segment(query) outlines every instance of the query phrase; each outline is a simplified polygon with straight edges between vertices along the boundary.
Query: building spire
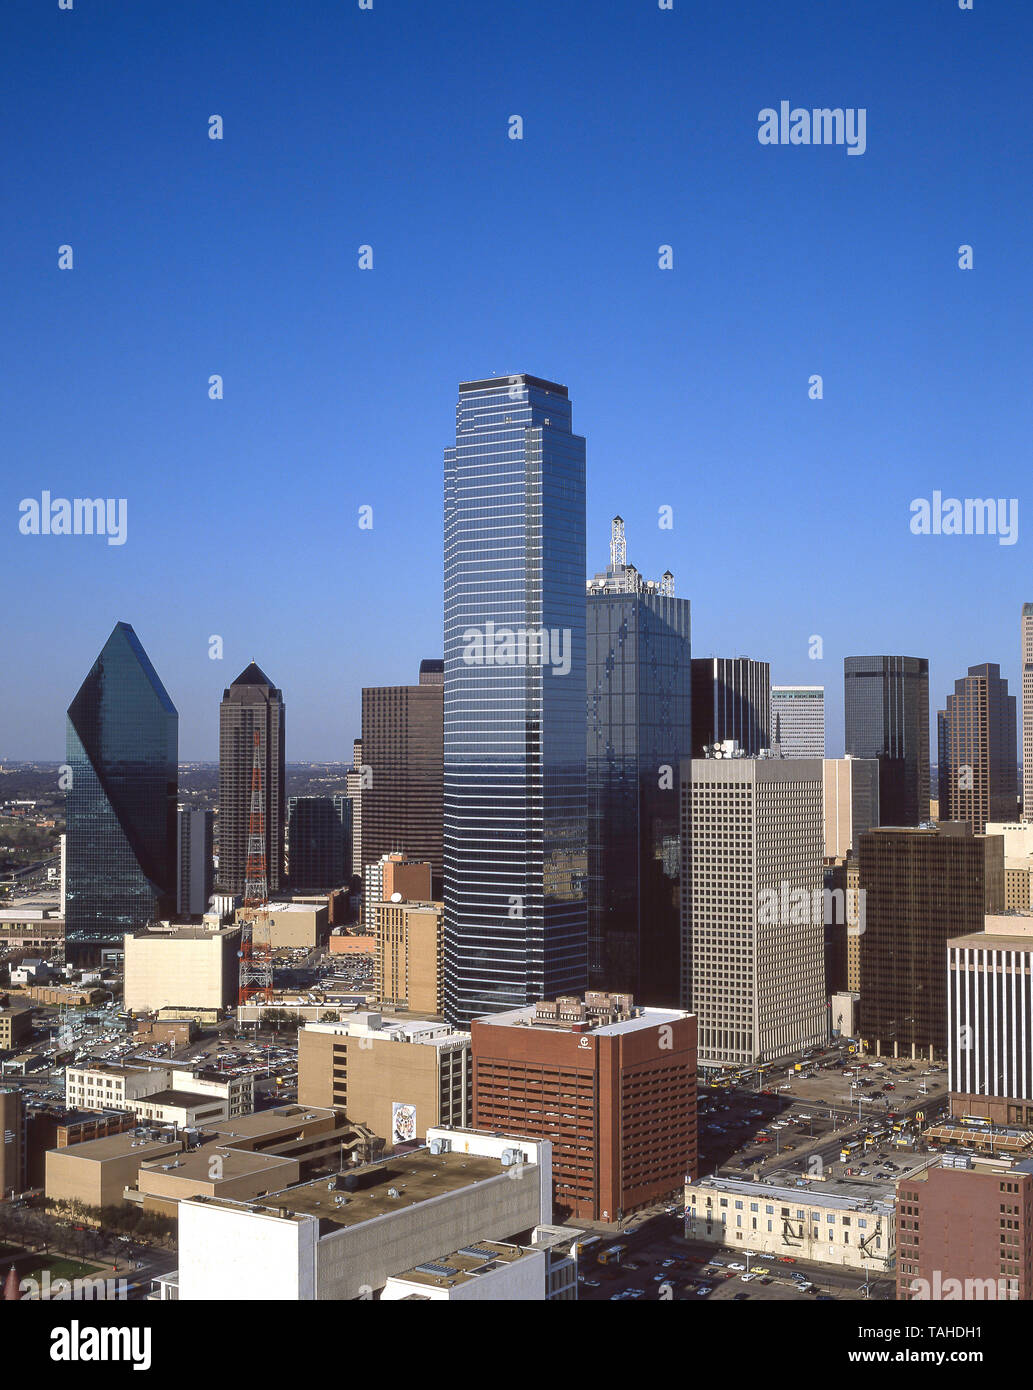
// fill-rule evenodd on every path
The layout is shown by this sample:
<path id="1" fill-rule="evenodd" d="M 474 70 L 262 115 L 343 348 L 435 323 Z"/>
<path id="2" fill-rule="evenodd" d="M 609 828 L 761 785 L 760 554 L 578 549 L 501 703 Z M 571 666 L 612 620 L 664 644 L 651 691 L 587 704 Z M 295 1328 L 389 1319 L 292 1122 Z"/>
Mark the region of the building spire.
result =
<path id="1" fill-rule="evenodd" d="M 618 515 L 613 518 L 611 525 L 610 564 L 612 568 L 622 567 L 626 565 L 626 546 L 624 524 L 623 519 Z"/>

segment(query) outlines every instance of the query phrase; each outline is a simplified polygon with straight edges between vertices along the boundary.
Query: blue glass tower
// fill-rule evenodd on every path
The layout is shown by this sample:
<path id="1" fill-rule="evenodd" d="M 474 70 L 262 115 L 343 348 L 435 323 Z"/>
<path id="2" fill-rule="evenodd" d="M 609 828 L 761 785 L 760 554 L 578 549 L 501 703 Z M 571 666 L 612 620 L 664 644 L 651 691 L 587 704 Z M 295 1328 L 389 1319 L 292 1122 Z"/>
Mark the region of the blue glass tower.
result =
<path id="1" fill-rule="evenodd" d="M 103 947 L 120 947 L 124 934 L 175 911 L 177 852 L 176 829 L 178 758 L 178 714 L 130 624 L 118 622 L 68 710 L 66 752 L 70 781 L 66 794 L 66 957 L 75 964 L 97 963 Z"/>
<path id="2" fill-rule="evenodd" d="M 459 387 L 455 447 L 445 451 L 444 572 L 444 864 L 446 1016 L 454 1022 L 583 989 L 587 985 L 585 699 L 585 441 L 571 432 L 571 408 L 566 388 L 530 375 L 466 382 Z"/>
<path id="3" fill-rule="evenodd" d="M 589 985 L 594 989 L 632 993 L 645 1005 L 676 1007 L 680 1001 L 680 868 L 679 783 L 680 761 L 692 755 L 690 601 L 674 597 L 671 572 L 658 581 L 647 581 L 626 559 L 623 520 L 617 516 L 612 523 L 610 566 L 587 584 L 587 716 Z"/>

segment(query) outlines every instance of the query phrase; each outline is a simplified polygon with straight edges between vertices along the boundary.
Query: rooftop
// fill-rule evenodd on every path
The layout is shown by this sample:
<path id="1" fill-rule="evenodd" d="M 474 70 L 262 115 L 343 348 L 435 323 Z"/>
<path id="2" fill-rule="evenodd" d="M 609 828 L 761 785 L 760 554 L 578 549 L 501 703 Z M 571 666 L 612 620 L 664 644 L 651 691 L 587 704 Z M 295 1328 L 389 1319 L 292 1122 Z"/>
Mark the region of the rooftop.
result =
<path id="1" fill-rule="evenodd" d="M 867 1210 L 877 1214 L 891 1214 L 895 1207 L 895 1184 L 890 1182 L 879 1188 L 861 1182 L 853 1183 L 846 1179 L 818 1181 L 800 1186 L 790 1182 L 725 1178 L 712 1174 L 687 1185 L 697 1189 L 711 1190 L 725 1194 L 783 1201 L 849 1211 Z"/>
<path id="2" fill-rule="evenodd" d="M 444 1256 L 439 1260 L 429 1261 L 393 1277 L 401 1280 L 438 1287 L 453 1287 L 534 1254 L 533 1250 L 515 1245 L 492 1241 L 482 1241 Z"/>
<path id="3" fill-rule="evenodd" d="M 275 1216 L 314 1217 L 344 1229 L 508 1173 L 499 1159 L 452 1152 L 434 1155 L 427 1150 L 420 1150 L 353 1169 L 334 1179 L 320 1179 L 268 1195 L 255 1202 L 233 1202 L 228 1199 L 201 1199 Z M 524 1163 L 522 1172 L 529 1177 L 538 1166 Z M 355 1180 L 358 1186 L 348 1191 L 344 1179 Z"/>

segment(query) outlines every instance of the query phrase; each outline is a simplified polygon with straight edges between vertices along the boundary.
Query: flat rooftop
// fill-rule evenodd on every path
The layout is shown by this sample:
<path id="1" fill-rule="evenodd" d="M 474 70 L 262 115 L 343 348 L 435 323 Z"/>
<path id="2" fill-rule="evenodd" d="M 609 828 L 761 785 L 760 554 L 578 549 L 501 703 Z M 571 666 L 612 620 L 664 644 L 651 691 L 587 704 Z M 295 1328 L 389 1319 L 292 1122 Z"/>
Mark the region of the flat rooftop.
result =
<path id="1" fill-rule="evenodd" d="M 491 1241 L 482 1241 L 444 1256 L 439 1260 L 428 1261 L 394 1277 L 409 1282 L 437 1287 L 455 1287 L 501 1267 L 531 1256 L 536 1252 L 528 1248 Z"/>
<path id="2" fill-rule="evenodd" d="M 879 1213 L 892 1213 L 895 1205 L 895 1182 L 888 1182 L 879 1187 L 862 1182 L 853 1183 L 844 1179 L 809 1182 L 800 1187 L 788 1181 L 770 1184 L 765 1180 L 754 1181 L 710 1175 L 688 1185 L 696 1189 L 711 1190 L 717 1193 L 750 1197 L 755 1200 L 782 1201 L 789 1204 L 821 1206 L 849 1211 L 858 1210 L 870 1210 Z"/>
<path id="3" fill-rule="evenodd" d="M 220 1142 L 228 1144 L 236 1140 L 252 1140 L 295 1131 L 306 1121 L 337 1119 L 336 1112 L 330 1109 L 290 1105 L 204 1124 L 205 1131 L 220 1136 Z"/>
<path id="4" fill-rule="evenodd" d="M 153 1104 L 178 1107 L 188 1109 L 207 1104 L 220 1105 L 224 1103 L 220 1097 L 198 1092 L 191 1092 L 175 1089 L 164 1089 L 155 1093 L 139 1098 L 139 1104 Z"/>
<path id="5" fill-rule="evenodd" d="M 383 1162 L 353 1169 L 342 1175 L 342 1186 L 327 1186 L 333 1180 L 324 1178 L 286 1189 L 280 1193 L 268 1195 L 254 1202 L 232 1202 L 227 1199 L 216 1199 L 223 1205 L 294 1217 L 311 1216 L 343 1229 L 404 1209 L 435 1197 L 446 1195 L 508 1172 L 499 1159 L 456 1153 L 433 1155 L 424 1149 L 413 1153 L 395 1156 Z M 354 1175 L 364 1186 L 349 1192 L 343 1185 L 343 1176 Z M 529 1178 L 538 1166 L 525 1164 L 522 1172 Z M 398 1193 L 397 1198 L 390 1195 L 392 1189 Z"/>
<path id="6" fill-rule="evenodd" d="M 147 1166 L 149 1171 L 169 1171 L 177 1178 L 208 1183 L 235 1179 L 291 1165 L 290 1160 L 273 1154 L 237 1149 L 217 1143 L 209 1143 L 189 1152 L 178 1155 L 178 1159 L 173 1166 L 166 1167 L 165 1161 L 150 1162 Z M 219 1179 L 213 1179 L 210 1160 L 217 1155 L 221 1165 Z"/>
<path id="7" fill-rule="evenodd" d="M 612 1023 L 594 1023 L 590 1017 L 579 1020 L 575 1026 L 569 1021 L 536 1018 L 536 1005 L 528 1005 L 517 1009 L 495 1013 L 476 1018 L 477 1024 L 501 1027 L 527 1027 L 536 1032 L 552 1031 L 569 1034 L 576 1030 L 583 1035 L 612 1036 L 674 1022 L 692 1016 L 685 1011 L 656 1008 L 636 1008 L 635 1016 Z"/>
<path id="8" fill-rule="evenodd" d="M 142 1159 L 149 1155 L 155 1157 L 183 1146 L 180 1140 L 160 1140 L 156 1138 L 139 1138 L 129 1131 L 121 1134 L 90 1140 L 61 1149 L 52 1151 L 89 1161 L 103 1161 L 132 1153 Z"/>

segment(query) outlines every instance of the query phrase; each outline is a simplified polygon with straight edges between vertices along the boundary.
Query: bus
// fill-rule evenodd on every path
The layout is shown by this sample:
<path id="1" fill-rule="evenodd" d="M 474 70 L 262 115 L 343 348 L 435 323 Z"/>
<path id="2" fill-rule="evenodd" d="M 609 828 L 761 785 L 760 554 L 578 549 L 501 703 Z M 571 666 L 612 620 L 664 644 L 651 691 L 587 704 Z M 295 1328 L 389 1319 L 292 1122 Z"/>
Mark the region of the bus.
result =
<path id="1" fill-rule="evenodd" d="M 578 1258 L 581 1258 L 588 1249 L 600 1241 L 600 1237 L 596 1235 L 591 1235 L 581 1238 L 576 1242 L 575 1251 Z"/>
<path id="2" fill-rule="evenodd" d="M 607 1248 L 600 1253 L 598 1258 L 600 1264 L 604 1265 L 609 1264 L 620 1264 L 623 1260 L 624 1256 L 627 1251 L 627 1246 L 623 1244 L 617 1244 Z"/>

